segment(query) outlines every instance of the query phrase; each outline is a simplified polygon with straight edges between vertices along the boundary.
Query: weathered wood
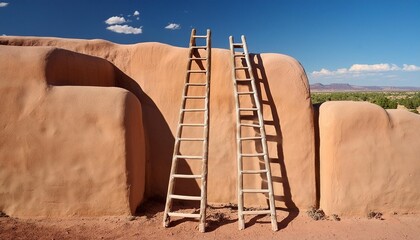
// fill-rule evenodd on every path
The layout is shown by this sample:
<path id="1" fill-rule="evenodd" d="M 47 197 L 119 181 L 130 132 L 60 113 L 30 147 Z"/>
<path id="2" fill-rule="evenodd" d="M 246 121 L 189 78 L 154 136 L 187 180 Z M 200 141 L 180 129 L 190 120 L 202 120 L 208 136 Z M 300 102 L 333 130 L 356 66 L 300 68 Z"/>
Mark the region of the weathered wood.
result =
<path id="1" fill-rule="evenodd" d="M 207 200 L 207 182 L 208 160 L 209 116 L 209 102 L 210 80 L 211 52 L 211 33 L 208 29 L 206 35 L 196 35 L 196 31 L 194 28 L 191 32 L 187 67 L 184 87 L 182 95 L 182 99 L 176 136 L 169 182 L 164 214 L 164 225 L 166 228 L 169 224 L 171 216 L 191 218 L 199 218 L 199 231 L 204 233 L 205 227 Z M 176 178 L 201 179 L 201 189 L 200 196 L 190 196 L 173 194 L 174 187 Z M 200 214 L 191 214 L 171 212 L 172 199 L 185 200 L 191 200 L 200 201 Z M 202 160 L 201 174 L 177 174 L 176 169 L 177 160 L 181 158 L 184 159 L 195 159 Z M 198 156 L 183 155 L 179 152 L 180 148 L 180 142 L 187 141 L 203 142 L 202 155 Z M 184 114 L 187 112 L 202 112 L 204 115 L 204 123 L 184 123 Z M 184 127 L 203 127 L 203 137 L 182 137 L 182 131 Z M 186 99 L 204 99 L 205 103 L 203 108 L 186 108 Z M 201 86 L 205 87 L 205 96 L 192 96 L 188 95 L 188 88 L 191 86 Z M 190 76 L 195 73 L 205 74 L 205 83 L 190 83 Z M 205 69 L 193 70 L 191 68 L 193 61 L 206 61 Z M 206 38 L 206 46 L 196 46 L 195 38 Z M 200 48 L 206 51 L 206 57 L 195 57 Z"/>
<path id="2" fill-rule="evenodd" d="M 262 115 L 261 106 L 253 73 L 246 41 L 244 36 L 241 36 L 241 43 L 234 43 L 232 35 L 229 37 L 232 65 L 232 77 L 233 81 L 236 107 L 237 135 L 237 154 L 238 176 L 238 221 L 239 229 L 241 230 L 245 228 L 244 219 L 244 214 L 270 214 L 272 227 L 273 231 L 277 231 L 278 229 L 274 202 L 274 198 L 271 172 L 268 157 L 268 150 L 264 125 L 264 120 Z M 259 211 L 244 211 L 243 200 L 244 202 L 244 193 L 268 193 L 269 205 L 269 210 Z M 265 174 L 268 182 L 268 189 L 243 189 L 243 174 Z M 244 157 L 263 157 L 265 166 L 265 169 L 261 170 L 243 170 L 242 161 Z M 260 140 L 262 145 L 263 150 L 262 153 L 242 153 L 242 146 L 241 142 L 248 140 Z M 252 111 L 257 113 L 258 119 L 258 124 L 241 123 L 241 111 Z M 259 128 L 260 136 L 250 137 L 241 137 L 241 126 Z M 256 106 L 244 108 L 240 107 L 239 95 L 248 95 Z M 252 90 L 248 92 L 238 92 L 238 83 L 244 84 L 249 83 Z M 244 70 L 250 78 L 240 79 L 236 77 L 237 70 Z M 245 58 L 246 65 L 241 66 L 237 66 L 235 59 L 237 57 Z M 239 53 L 235 52 L 235 48 L 243 49 L 243 53 Z"/>
<path id="3" fill-rule="evenodd" d="M 203 111 L 207 111 L 207 109 L 182 109 L 182 111 L 187 112 L 192 112 Z"/>
<path id="4" fill-rule="evenodd" d="M 179 158 L 186 159 L 203 159 L 203 156 L 199 156 L 183 155 L 175 155 L 175 157 L 179 159 Z"/>
<path id="5" fill-rule="evenodd" d="M 170 216 L 176 217 L 191 218 L 199 218 L 200 216 L 200 214 L 183 213 L 182 213 L 170 212 L 167 214 Z"/>
<path id="6" fill-rule="evenodd" d="M 241 141 L 250 140 L 260 140 L 264 139 L 260 136 L 261 137 L 244 137 L 240 138 Z"/>
<path id="7" fill-rule="evenodd" d="M 171 194 L 171 199 L 189 200 L 201 201 L 202 197 L 200 196 L 195 196 L 179 195 Z"/>
<path id="8" fill-rule="evenodd" d="M 242 173 L 245 174 L 258 174 L 265 173 L 268 171 L 266 170 L 243 170 Z"/>
<path id="9" fill-rule="evenodd" d="M 235 94 L 240 95 L 251 95 L 255 93 L 256 92 L 238 92 Z M 236 85 L 236 82 L 235 83 Z"/>
<path id="10" fill-rule="evenodd" d="M 243 211 L 243 214 L 248 215 L 258 215 L 271 214 L 271 210 L 254 210 L 252 211 Z"/>
<path id="11" fill-rule="evenodd" d="M 197 175 L 181 174 L 173 174 L 172 177 L 175 178 L 179 178 L 194 179 L 199 179 L 203 177 L 203 175 Z"/>
<path id="12" fill-rule="evenodd" d="M 203 144 L 204 159 L 202 165 L 202 171 L 203 177 L 201 183 L 201 193 L 202 199 L 200 203 L 200 217 L 199 232 L 205 232 L 206 222 L 207 195 L 207 187 L 208 165 L 208 149 L 209 141 L 208 143 L 209 133 L 209 110 L 208 112 L 209 106 L 210 89 L 211 71 L 211 31 L 207 28 L 206 41 L 207 52 L 206 59 L 207 57 L 206 66 L 207 71 L 206 76 L 206 84 L 207 82 L 206 90 L 205 107 L 207 110 L 204 119 L 205 124 L 204 135 L 205 140 Z"/>
<path id="13" fill-rule="evenodd" d="M 242 189 L 243 189 L 242 167 L 242 160 L 240 155 L 242 151 L 241 137 L 240 124 L 239 126 L 240 121 L 239 102 L 238 95 L 239 95 L 237 86 L 235 66 L 236 65 L 235 58 L 235 52 L 233 42 L 233 38 L 231 35 L 229 38 L 231 54 L 231 62 L 233 70 L 232 71 L 232 77 L 234 88 L 235 99 L 236 111 L 236 128 L 237 150 L 237 184 L 238 206 L 238 219 L 239 231 L 245 228 L 244 218 L 243 213 L 243 203 L 244 201 Z M 240 94 L 245 94 L 244 92 Z"/>
<path id="14" fill-rule="evenodd" d="M 240 156 L 245 157 L 257 157 L 264 156 L 267 154 L 265 153 L 261 153 L 247 154 L 242 153 L 241 155 L 240 153 Z"/>

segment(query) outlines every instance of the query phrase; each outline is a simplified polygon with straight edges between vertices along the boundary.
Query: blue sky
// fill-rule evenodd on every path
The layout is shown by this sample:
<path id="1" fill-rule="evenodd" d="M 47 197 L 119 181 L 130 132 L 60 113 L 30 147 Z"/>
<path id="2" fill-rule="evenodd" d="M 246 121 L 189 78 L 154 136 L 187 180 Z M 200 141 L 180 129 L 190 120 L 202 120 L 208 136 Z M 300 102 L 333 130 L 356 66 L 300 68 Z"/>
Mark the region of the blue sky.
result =
<path id="1" fill-rule="evenodd" d="M 242 33 L 246 36 L 250 51 L 258 53 L 267 52 L 287 54 L 301 62 L 306 71 L 311 83 L 348 83 L 356 85 L 405 86 L 420 86 L 420 0 L 346 0 L 271 0 L 249 1 L 243 0 L 225 1 L 187 0 L 183 1 L 157 0 L 103 0 L 99 1 L 77 0 L 68 1 L 60 0 L 0 0 L 0 35 L 46 36 L 91 39 L 98 38 L 125 44 L 153 41 L 184 47 L 188 44 L 191 27 L 196 28 L 203 33 L 209 27 L 212 31 L 212 39 L 213 47 L 228 48 L 228 37 L 232 35 L 238 38 Z"/>

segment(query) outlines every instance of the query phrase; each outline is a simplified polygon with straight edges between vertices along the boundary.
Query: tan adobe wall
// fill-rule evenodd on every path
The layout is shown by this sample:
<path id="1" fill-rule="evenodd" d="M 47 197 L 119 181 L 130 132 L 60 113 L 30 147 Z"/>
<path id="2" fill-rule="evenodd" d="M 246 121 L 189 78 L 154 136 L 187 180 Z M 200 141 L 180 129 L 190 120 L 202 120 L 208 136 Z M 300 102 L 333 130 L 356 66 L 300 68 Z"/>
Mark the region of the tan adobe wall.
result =
<path id="1" fill-rule="evenodd" d="M 420 212 L 420 189 L 418 185 L 420 181 L 420 115 L 403 110 L 385 110 L 376 105 L 363 102 L 328 102 L 321 105 L 319 122 L 320 136 L 320 164 L 321 196 L 320 207 L 328 214 L 352 215 L 365 216 L 370 211 L 379 211 L 385 213 L 403 213 Z"/>
<path id="2" fill-rule="evenodd" d="M 11 216 L 23 217 L 44 216 L 84 216 L 107 215 L 130 215 L 143 199 L 145 183 L 145 155 L 141 105 L 137 98 L 127 90 L 114 87 L 66 86 L 54 86 L 48 84 L 67 85 L 71 82 L 80 85 L 112 86 L 114 82 L 114 67 L 107 60 L 49 47 L 18 47 L 0 46 L 0 110 L 0 210 Z"/>

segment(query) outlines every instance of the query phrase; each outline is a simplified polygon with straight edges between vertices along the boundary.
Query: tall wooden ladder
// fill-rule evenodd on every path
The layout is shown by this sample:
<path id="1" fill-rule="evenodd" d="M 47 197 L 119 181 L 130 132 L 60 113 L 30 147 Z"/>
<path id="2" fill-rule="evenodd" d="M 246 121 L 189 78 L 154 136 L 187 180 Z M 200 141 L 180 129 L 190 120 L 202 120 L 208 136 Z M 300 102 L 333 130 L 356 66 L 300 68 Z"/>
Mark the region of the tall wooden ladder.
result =
<path id="1" fill-rule="evenodd" d="M 245 229 L 244 215 L 271 215 L 272 231 L 278 231 L 271 173 L 269 162 L 267 144 L 261 105 L 259 99 L 248 50 L 245 37 L 242 35 L 241 37 L 242 43 L 235 43 L 232 36 L 229 37 L 232 64 L 232 77 L 233 81 L 236 106 L 236 125 L 237 153 L 237 169 L 238 179 L 237 183 L 238 199 L 238 218 L 239 230 Z M 253 193 L 261 193 L 268 194 L 269 210 L 244 210 L 244 194 L 251 194 Z M 267 189 L 243 189 L 244 175 L 248 174 L 259 174 L 266 177 L 267 183 Z M 243 163 L 245 159 L 250 160 L 253 158 L 263 159 L 263 168 L 256 170 L 244 170 Z M 263 152 L 247 153 L 243 153 L 242 145 L 251 141 L 256 145 L 261 146 Z M 258 136 L 242 136 L 242 131 L 246 128 L 252 128 L 256 130 Z M 250 113 L 258 118 L 258 123 L 253 117 L 251 124 L 242 118 L 244 113 Z M 253 106 L 243 106 L 246 101 Z M 240 90 L 238 86 L 242 84 L 241 89 L 248 89 L 246 90 Z"/>
<path id="2" fill-rule="evenodd" d="M 168 188 L 163 221 L 164 227 L 168 227 L 171 217 L 192 218 L 199 219 L 199 232 L 205 232 L 205 228 L 207 200 L 207 183 L 208 161 L 208 155 L 209 117 L 209 93 L 211 58 L 211 33 L 208 28 L 206 35 L 196 35 L 196 30 L 192 29 L 189 46 L 188 62 L 184 87 L 182 95 L 182 102 L 179 114 L 179 118 L 175 142 Z M 176 179 L 188 179 L 200 182 L 200 196 L 193 196 L 174 194 Z M 199 213 L 185 213 L 172 211 L 172 204 L 174 199 L 180 201 L 180 200 L 191 201 L 200 201 L 200 208 Z M 201 161 L 201 174 L 186 174 L 177 172 L 177 165 L 181 159 L 187 161 Z M 190 144 L 194 144 L 198 144 L 202 143 L 202 149 L 200 154 L 190 155 L 183 155 L 181 152 L 181 146 Z M 201 120 L 193 123 L 185 118 L 188 113 L 198 114 Z M 189 130 L 193 130 L 203 134 L 199 137 L 190 137 L 182 135 Z M 200 107 L 196 107 L 189 103 L 198 99 Z M 200 43 L 205 39 L 205 44 L 197 45 L 198 38 Z"/>

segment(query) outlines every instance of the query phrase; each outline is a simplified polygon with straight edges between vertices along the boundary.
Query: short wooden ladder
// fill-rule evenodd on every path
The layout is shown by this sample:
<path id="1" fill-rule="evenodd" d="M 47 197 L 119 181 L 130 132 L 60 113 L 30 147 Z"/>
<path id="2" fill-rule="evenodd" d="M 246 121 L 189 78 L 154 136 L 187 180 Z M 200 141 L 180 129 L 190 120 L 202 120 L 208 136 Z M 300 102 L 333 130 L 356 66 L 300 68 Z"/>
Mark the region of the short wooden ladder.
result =
<path id="1" fill-rule="evenodd" d="M 184 87 L 182 95 L 182 101 L 181 105 L 172 161 L 163 221 L 164 227 L 168 227 L 171 217 L 194 218 L 199 219 L 199 232 L 205 232 L 206 220 L 207 194 L 208 151 L 209 121 L 209 101 L 211 54 L 211 33 L 208 29 L 206 35 L 196 35 L 196 30 L 192 28 L 189 47 L 188 61 Z M 179 195 L 174 193 L 174 186 L 177 179 L 188 179 L 201 181 L 200 196 L 195 196 Z M 171 211 L 173 199 L 179 200 L 192 201 L 200 201 L 200 209 L 199 213 L 184 213 Z M 201 161 L 201 174 L 185 174 L 177 172 L 177 165 L 180 159 Z M 184 155 L 180 152 L 181 146 L 190 144 L 194 142 L 202 143 L 202 149 L 201 154 L 191 155 Z M 193 137 L 183 136 L 183 130 L 187 132 L 187 128 L 202 129 L 203 134 L 199 137 L 195 136 Z M 193 112 L 199 114 L 203 122 L 197 122 L 193 123 L 186 120 L 186 114 Z M 188 101 L 201 100 L 203 104 L 198 108 L 192 108 Z M 197 46 L 197 38 L 205 39 L 205 45 Z M 194 94 L 192 88 L 203 88 L 197 92 L 204 92 L 200 95 Z"/>
<path id="2" fill-rule="evenodd" d="M 278 231 L 271 173 L 268 155 L 268 151 L 262 111 L 254 78 L 248 50 L 245 37 L 242 35 L 241 37 L 242 43 L 235 43 L 232 36 L 229 37 L 232 64 L 232 77 L 233 81 L 236 106 L 236 125 L 237 153 L 237 169 L 238 179 L 237 183 L 238 199 L 238 218 L 239 230 L 245 229 L 244 215 L 256 215 L 269 214 L 271 217 L 272 231 Z M 244 210 L 244 193 L 248 194 L 259 193 L 268 194 L 269 209 L 265 210 Z M 267 189 L 244 189 L 243 182 L 243 177 L 247 174 L 264 174 L 268 183 Z M 254 170 L 243 170 L 243 159 L 256 158 L 263 159 L 264 165 L 264 169 Z M 253 141 L 257 145 L 262 146 L 262 152 L 248 153 L 243 153 L 242 144 L 249 141 Z M 258 117 L 258 122 L 243 122 L 242 115 L 245 112 Z M 245 128 L 259 129 L 257 136 L 242 136 L 242 130 Z M 253 106 L 241 106 L 245 97 L 249 99 L 248 104 L 251 102 Z M 245 77 L 238 77 L 240 70 Z M 248 90 L 239 90 L 239 85 Z"/>

